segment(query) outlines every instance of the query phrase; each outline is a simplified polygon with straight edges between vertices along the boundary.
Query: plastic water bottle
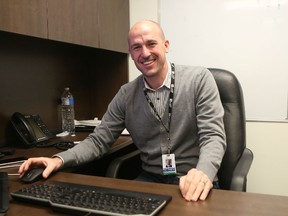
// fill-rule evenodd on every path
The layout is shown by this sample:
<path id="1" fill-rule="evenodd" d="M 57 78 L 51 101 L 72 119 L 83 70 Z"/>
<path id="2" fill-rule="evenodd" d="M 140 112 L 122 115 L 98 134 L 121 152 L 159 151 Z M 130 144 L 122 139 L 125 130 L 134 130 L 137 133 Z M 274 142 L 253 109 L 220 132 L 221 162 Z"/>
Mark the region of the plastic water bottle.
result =
<path id="1" fill-rule="evenodd" d="M 63 132 L 66 131 L 73 135 L 75 134 L 75 126 L 74 121 L 75 117 L 74 108 L 74 99 L 71 93 L 69 88 L 65 88 L 65 90 L 62 95 L 61 98 L 61 108 L 62 126 L 62 130 Z"/>

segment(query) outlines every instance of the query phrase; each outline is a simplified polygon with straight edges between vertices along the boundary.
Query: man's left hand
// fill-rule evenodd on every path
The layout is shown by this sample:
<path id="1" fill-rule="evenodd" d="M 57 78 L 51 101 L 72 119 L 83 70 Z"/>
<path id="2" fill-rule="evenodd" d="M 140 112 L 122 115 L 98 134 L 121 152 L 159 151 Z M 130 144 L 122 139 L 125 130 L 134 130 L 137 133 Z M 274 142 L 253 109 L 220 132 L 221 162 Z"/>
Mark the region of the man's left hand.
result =
<path id="1" fill-rule="evenodd" d="M 188 201 L 197 201 L 198 199 L 203 200 L 205 200 L 213 186 L 212 182 L 210 180 L 206 174 L 194 168 L 187 173 L 187 175 L 181 177 L 180 179 L 179 186 L 183 197 Z"/>

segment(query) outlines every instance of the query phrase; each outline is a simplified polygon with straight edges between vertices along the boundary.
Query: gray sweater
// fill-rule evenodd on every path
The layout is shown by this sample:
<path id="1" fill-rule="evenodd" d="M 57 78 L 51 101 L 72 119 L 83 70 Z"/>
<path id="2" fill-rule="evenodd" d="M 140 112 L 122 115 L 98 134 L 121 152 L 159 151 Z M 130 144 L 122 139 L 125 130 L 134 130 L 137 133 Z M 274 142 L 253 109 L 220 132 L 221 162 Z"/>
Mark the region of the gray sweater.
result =
<path id="1" fill-rule="evenodd" d="M 177 173 L 184 176 L 191 168 L 196 168 L 206 173 L 211 181 L 215 179 L 223 157 L 226 147 L 226 139 L 223 122 L 224 111 L 220 99 L 216 84 L 211 73 L 206 69 L 201 67 L 181 66 L 176 64 L 175 75 L 175 89 L 173 107 L 170 130 L 171 148 L 171 153 L 175 154 Z M 103 156 L 109 149 L 119 136 L 126 126 L 135 144 L 141 152 L 142 168 L 146 171 L 159 174 L 162 174 L 162 161 L 161 157 L 162 153 L 167 153 L 167 133 L 164 127 L 151 111 L 148 103 L 143 92 L 144 84 L 142 74 L 138 78 L 122 86 L 114 98 L 109 105 L 100 125 L 82 142 L 73 148 L 58 154 L 64 161 L 64 167 L 73 166 L 94 160 Z M 167 127 L 168 119 L 168 104 L 162 120 Z"/>

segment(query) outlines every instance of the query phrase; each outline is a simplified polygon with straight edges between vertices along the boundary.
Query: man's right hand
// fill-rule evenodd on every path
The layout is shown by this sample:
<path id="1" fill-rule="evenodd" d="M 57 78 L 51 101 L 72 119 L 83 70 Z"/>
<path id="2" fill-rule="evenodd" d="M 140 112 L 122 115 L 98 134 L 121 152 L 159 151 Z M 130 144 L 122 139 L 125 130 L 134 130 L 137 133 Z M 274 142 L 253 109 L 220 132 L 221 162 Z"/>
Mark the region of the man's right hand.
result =
<path id="1" fill-rule="evenodd" d="M 19 175 L 20 173 L 20 179 L 28 169 L 35 167 L 46 167 L 42 174 L 43 176 L 43 178 L 47 178 L 51 173 L 57 171 L 63 164 L 62 160 L 58 157 L 51 158 L 45 157 L 39 157 L 35 158 L 30 158 L 23 163 L 20 167 L 18 171 Z"/>

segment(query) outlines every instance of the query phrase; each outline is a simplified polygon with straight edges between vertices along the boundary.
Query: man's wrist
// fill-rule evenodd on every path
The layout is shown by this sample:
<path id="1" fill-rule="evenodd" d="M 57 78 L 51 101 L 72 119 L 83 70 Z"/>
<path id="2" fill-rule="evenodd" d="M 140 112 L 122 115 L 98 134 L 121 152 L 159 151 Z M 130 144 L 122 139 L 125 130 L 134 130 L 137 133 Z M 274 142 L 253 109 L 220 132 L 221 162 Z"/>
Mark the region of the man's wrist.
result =
<path id="1" fill-rule="evenodd" d="M 57 155 L 55 155 L 54 157 L 53 155 L 53 159 L 56 161 L 57 167 L 56 165 L 57 170 L 61 168 L 63 166 L 64 162 L 63 158 L 62 158 Z"/>

